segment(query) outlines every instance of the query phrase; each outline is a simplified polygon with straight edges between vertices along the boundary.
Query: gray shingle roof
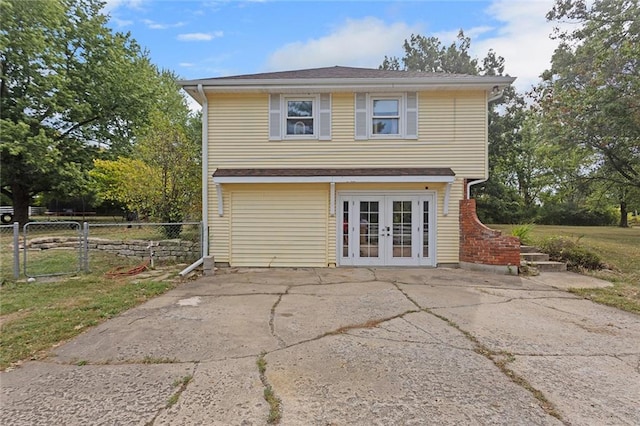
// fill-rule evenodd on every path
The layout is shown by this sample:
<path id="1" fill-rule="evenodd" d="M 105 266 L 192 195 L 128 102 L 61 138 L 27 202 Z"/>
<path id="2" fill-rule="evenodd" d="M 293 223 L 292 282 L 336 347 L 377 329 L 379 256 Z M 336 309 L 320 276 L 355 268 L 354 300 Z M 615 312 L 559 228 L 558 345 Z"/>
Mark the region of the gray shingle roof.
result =
<path id="1" fill-rule="evenodd" d="M 350 177 L 365 176 L 456 176 L 451 168 L 412 168 L 222 168 L 218 169 L 214 172 L 213 177 L 299 177 L 319 176 L 328 177 L 346 176 Z"/>
<path id="2" fill-rule="evenodd" d="M 407 78 L 447 76 L 451 77 L 456 76 L 461 78 L 470 77 L 469 75 L 460 74 L 432 73 L 417 71 L 384 70 L 376 69 L 335 66 L 333 67 L 328 67 L 264 73 L 219 77 L 204 80 L 229 80 L 227 79 L 239 80 L 252 79 L 256 80 L 293 79 L 327 79 L 338 78 L 342 79 L 349 78 Z"/>
<path id="3" fill-rule="evenodd" d="M 436 73 L 417 71 L 387 70 L 338 66 L 330 67 L 250 74 L 178 81 L 182 86 L 191 86 L 199 84 L 205 84 L 224 85 L 226 81 L 240 82 L 249 80 L 254 81 L 272 82 L 283 80 L 351 80 L 365 80 L 386 79 L 397 80 L 414 79 L 437 80 L 441 79 L 456 80 L 461 82 L 480 81 L 488 79 L 504 80 L 506 84 L 514 80 L 510 77 L 494 76 L 483 76 L 446 73 Z"/>

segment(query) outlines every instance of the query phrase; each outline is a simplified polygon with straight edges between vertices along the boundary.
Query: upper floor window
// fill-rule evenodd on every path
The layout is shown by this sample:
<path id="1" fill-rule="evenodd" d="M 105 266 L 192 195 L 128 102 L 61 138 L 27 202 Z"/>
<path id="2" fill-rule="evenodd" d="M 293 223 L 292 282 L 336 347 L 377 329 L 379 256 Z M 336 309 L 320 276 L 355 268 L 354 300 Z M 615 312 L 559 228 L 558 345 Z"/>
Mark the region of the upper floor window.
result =
<path id="1" fill-rule="evenodd" d="M 400 135 L 401 114 L 400 110 L 401 100 L 400 98 L 374 98 L 371 99 L 372 103 L 372 112 L 371 116 L 372 120 L 372 135 Z"/>
<path id="2" fill-rule="evenodd" d="M 355 140 L 395 138 L 417 139 L 418 115 L 418 101 L 416 92 L 406 92 L 408 93 L 394 94 L 355 93 Z"/>
<path id="3" fill-rule="evenodd" d="M 331 140 L 331 97 L 330 93 L 310 94 L 301 96 L 290 94 L 276 94 L 269 94 L 269 140 L 298 139 L 308 139 Z"/>
<path id="4" fill-rule="evenodd" d="M 314 99 L 286 99 L 286 136 L 314 136 L 314 118 L 315 116 Z"/>

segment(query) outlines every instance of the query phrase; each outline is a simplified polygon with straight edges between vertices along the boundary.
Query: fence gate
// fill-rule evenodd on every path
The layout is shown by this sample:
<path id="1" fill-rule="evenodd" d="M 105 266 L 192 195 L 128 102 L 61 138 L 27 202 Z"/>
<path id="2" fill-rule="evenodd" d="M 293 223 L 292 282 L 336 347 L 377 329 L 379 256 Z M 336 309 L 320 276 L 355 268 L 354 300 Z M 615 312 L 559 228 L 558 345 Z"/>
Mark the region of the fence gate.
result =
<path id="1" fill-rule="evenodd" d="M 23 226 L 24 273 L 28 278 L 36 277 L 62 275 L 78 273 L 82 268 L 84 260 L 84 247 L 83 228 L 79 222 L 71 221 L 57 222 L 30 222 Z"/>

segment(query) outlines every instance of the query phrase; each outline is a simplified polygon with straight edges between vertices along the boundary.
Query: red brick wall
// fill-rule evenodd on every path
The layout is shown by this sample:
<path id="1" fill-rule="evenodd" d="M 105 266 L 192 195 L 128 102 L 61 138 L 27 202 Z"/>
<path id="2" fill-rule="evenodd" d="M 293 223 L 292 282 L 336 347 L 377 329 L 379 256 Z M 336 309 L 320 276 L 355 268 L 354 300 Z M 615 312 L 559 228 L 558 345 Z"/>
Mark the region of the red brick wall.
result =
<path id="1" fill-rule="evenodd" d="M 503 236 L 500 231 L 490 229 L 480 222 L 476 213 L 476 199 L 465 199 L 460 201 L 460 261 L 465 262 L 489 265 L 508 265 L 516 267 L 520 265 L 520 243 L 518 237 L 508 236 Z"/>

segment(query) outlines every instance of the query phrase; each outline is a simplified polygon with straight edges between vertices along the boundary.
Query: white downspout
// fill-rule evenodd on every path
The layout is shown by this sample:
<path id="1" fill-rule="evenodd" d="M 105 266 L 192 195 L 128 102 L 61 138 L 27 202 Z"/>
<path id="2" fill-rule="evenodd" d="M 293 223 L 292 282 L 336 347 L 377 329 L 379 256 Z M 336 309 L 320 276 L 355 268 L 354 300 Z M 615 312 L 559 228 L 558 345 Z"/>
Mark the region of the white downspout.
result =
<path id="1" fill-rule="evenodd" d="M 201 252 L 201 258 L 178 273 L 182 277 L 189 273 L 204 262 L 204 258 L 209 254 L 209 236 L 208 213 L 208 150 L 208 100 L 203 89 L 202 84 L 198 84 L 197 89 L 200 99 L 197 99 L 202 106 L 202 139 L 201 143 L 202 157 L 202 229 L 201 237 L 202 239 Z"/>
<path id="2" fill-rule="evenodd" d="M 481 179 L 469 181 L 467 184 L 466 193 L 466 198 L 469 199 L 470 199 L 470 189 L 472 185 L 480 184 L 485 182 L 489 179 L 487 178 L 489 177 Z"/>
<path id="3" fill-rule="evenodd" d="M 501 98 L 504 93 L 504 88 L 501 89 L 497 86 L 495 86 L 493 91 L 489 95 L 487 98 L 487 104 L 491 102 Z M 469 181 L 466 188 L 466 198 L 470 200 L 470 192 L 471 186 L 483 183 L 487 181 L 490 178 L 487 176 L 486 178 Z M 487 174 L 488 172 L 488 151 L 486 154 L 487 162 L 486 166 L 487 168 Z M 488 143 L 487 146 L 488 148 Z"/>
<path id="4" fill-rule="evenodd" d="M 202 249 L 201 253 L 203 258 L 209 254 L 209 236 L 208 213 L 208 170 L 209 166 L 208 155 L 208 100 L 204 92 L 202 84 L 198 84 L 197 89 L 202 101 L 202 184 L 202 221 L 203 225 L 202 240 Z"/>

